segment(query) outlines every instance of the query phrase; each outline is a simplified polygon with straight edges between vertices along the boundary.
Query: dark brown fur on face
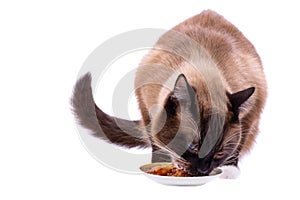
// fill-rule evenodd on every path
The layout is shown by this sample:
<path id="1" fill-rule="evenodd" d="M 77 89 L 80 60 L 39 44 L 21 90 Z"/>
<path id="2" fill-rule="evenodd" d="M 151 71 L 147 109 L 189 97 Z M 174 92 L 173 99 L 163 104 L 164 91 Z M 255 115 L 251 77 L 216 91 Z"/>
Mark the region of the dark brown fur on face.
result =
<path id="1" fill-rule="evenodd" d="M 94 135 L 115 144 L 130 147 L 138 146 L 143 147 L 153 147 L 152 162 L 165 161 L 173 161 L 192 174 L 205 175 L 215 168 L 224 165 L 233 165 L 237 166 L 239 158 L 251 149 L 258 133 L 258 127 L 260 116 L 264 106 L 266 97 L 266 83 L 261 61 L 253 46 L 238 29 L 215 12 L 207 10 L 181 23 L 162 36 L 152 50 L 142 59 L 137 72 L 135 82 L 136 94 L 143 119 L 137 123 L 112 117 L 105 114 L 94 103 L 90 86 L 91 79 L 89 74 L 85 75 L 76 83 L 73 97 L 71 101 L 75 115 L 82 126 L 92 131 Z"/>

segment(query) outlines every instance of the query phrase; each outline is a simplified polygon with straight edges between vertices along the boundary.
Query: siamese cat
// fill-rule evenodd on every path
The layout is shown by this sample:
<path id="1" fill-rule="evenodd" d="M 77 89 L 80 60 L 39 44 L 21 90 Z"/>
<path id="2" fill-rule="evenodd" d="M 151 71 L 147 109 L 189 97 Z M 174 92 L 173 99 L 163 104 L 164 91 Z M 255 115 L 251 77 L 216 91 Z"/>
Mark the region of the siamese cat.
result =
<path id="1" fill-rule="evenodd" d="M 135 147 L 152 147 L 152 162 L 171 161 L 179 167 L 192 175 L 208 175 L 214 168 L 222 166 L 231 166 L 238 167 L 238 160 L 252 148 L 259 130 L 259 119 L 266 101 L 267 91 L 265 76 L 260 58 L 253 46 L 235 26 L 213 11 L 207 10 L 181 23 L 161 36 L 155 45 L 142 60 L 137 70 L 135 81 L 135 91 L 142 117 L 141 121 L 130 121 L 113 117 L 106 114 L 98 108 L 93 99 L 91 87 L 91 76 L 88 72 L 78 80 L 75 86 L 71 100 L 72 107 L 79 124 L 91 131 L 93 135 L 114 144 L 130 148 Z"/>

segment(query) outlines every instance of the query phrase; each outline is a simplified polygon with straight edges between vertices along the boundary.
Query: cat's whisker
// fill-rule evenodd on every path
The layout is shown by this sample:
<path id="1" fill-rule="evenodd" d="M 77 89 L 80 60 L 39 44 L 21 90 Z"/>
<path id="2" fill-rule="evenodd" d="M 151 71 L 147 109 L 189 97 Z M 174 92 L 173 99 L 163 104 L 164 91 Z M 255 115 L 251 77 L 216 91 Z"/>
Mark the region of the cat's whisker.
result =
<path id="1" fill-rule="evenodd" d="M 225 144 L 230 141 L 234 138 L 240 136 L 241 136 L 240 132 L 236 132 L 234 133 L 227 138 L 225 138 L 227 139 L 222 142 Z"/>
<path id="2" fill-rule="evenodd" d="M 190 121 L 193 127 L 193 133 L 196 133 L 195 136 L 198 141 L 200 139 L 200 135 L 199 128 L 197 124 L 193 118 L 191 117 L 187 117 L 187 121 L 188 119 L 189 123 Z"/>
<path id="3" fill-rule="evenodd" d="M 233 162 L 229 160 L 233 158 L 234 158 L 238 159 L 236 158 L 239 158 L 240 154 L 239 156 L 239 151 L 236 152 L 228 157 L 226 159 L 223 163 L 223 165 L 227 164 L 231 162 Z"/>
<path id="4" fill-rule="evenodd" d="M 168 155 L 177 160 L 179 160 L 184 163 L 186 163 L 188 162 L 172 150 L 166 145 L 156 138 L 152 137 L 152 139 L 156 142 L 154 143 L 158 148 L 163 149 L 161 150 L 168 152 L 166 153 L 164 154 L 167 155 Z"/>
<path id="5" fill-rule="evenodd" d="M 224 144 L 224 147 L 232 145 L 239 145 L 241 143 L 237 142 L 226 142 L 228 143 Z"/>
<path id="6" fill-rule="evenodd" d="M 233 147 L 229 146 L 225 146 L 227 147 L 223 147 L 224 152 L 225 151 L 228 150 L 232 150 L 236 149 L 236 146 Z"/>
<path id="7" fill-rule="evenodd" d="M 184 119 L 187 120 L 190 124 L 192 126 L 185 126 L 181 124 L 181 128 L 190 129 L 191 129 L 191 133 L 192 133 L 194 137 L 193 138 L 194 140 L 199 141 L 200 139 L 199 127 L 198 126 L 194 119 L 189 116 L 188 116 Z"/>
<path id="8" fill-rule="evenodd" d="M 225 143 L 229 141 L 238 136 L 240 136 L 240 132 L 239 131 L 234 133 L 233 133 L 227 138 L 226 139 L 225 141 L 224 139 L 224 143 Z"/>

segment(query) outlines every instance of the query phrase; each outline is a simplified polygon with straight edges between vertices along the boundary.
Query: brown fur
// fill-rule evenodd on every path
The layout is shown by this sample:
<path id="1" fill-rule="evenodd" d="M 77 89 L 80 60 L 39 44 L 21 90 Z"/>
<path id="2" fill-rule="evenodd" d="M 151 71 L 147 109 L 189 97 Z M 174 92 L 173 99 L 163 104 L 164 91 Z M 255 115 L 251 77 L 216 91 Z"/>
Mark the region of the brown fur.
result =
<path id="1" fill-rule="evenodd" d="M 215 63 L 220 72 L 223 79 L 226 90 L 231 93 L 237 92 L 251 86 L 256 88 L 255 93 L 244 105 L 242 114 L 240 118 L 243 125 L 242 131 L 245 131 L 243 139 L 242 154 L 250 150 L 258 133 L 258 124 L 261 113 L 265 103 L 266 95 L 266 83 L 261 61 L 253 46 L 243 35 L 237 28 L 213 11 L 208 10 L 181 23 L 173 28 L 173 30 L 180 32 L 195 40 L 207 51 Z M 142 61 L 136 75 L 136 95 L 138 99 L 144 122 L 149 123 L 148 111 L 151 106 L 155 104 L 160 104 L 160 100 L 155 97 L 160 93 L 161 87 L 148 85 L 144 87 L 137 87 L 148 79 L 147 75 L 161 73 L 155 71 L 151 72 L 147 66 L 158 65 L 172 68 L 179 73 L 183 73 L 186 77 L 189 83 L 196 88 L 201 88 L 201 90 L 197 90 L 198 101 L 200 102 L 200 106 L 206 107 L 209 113 L 210 104 L 207 98 L 208 91 L 205 90 L 205 84 L 201 77 L 197 77 L 197 73 L 192 68 L 182 69 L 182 66 L 186 66 L 190 65 L 179 56 L 172 55 L 166 52 L 156 50 L 152 50 Z M 170 45 L 173 49 L 182 44 L 175 43 Z M 160 46 L 160 44 L 161 38 L 157 45 Z"/>
<path id="2" fill-rule="evenodd" d="M 258 127 L 260 116 L 264 106 L 266 97 L 266 83 L 261 61 L 253 46 L 238 29 L 215 12 L 207 10 L 181 23 L 163 35 L 152 49 L 142 60 L 137 71 L 135 82 L 136 94 L 142 117 L 141 122 L 132 122 L 112 117 L 105 114 L 96 106 L 93 100 L 90 87 L 90 76 L 86 75 L 77 82 L 72 100 L 73 110 L 81 125 L 89 129 L 97 136 L 116 144 L 129 147 L 138 146 L 146 147 L 150 145 L 153 149 L 152 162 L 170 160 L 171 156 L 173 161 L 190 171 L 198 170 L 200 174 L 207 174 L 215 167 L 226 164 L 237 165 L 238 158 L 250 150 L 258 133 Z M 205 146 L 202 150 L 197 147 L 198 142 Z M 210 138 L 218 139 L 215 144 L 211 144 Z M 199 151 L 208 151 L 202 158 Z M 222 135 L 214 135 L 221 128 Z M 196 145 L 197 148 L 189 148 L 189 145 Z M 209 122 L 215 126 L 209 127 Z M 117 127 L 122 123 L 122 128 Z M 209 166 L 203 165 L 210 162 Z M 190 159 L 190 163 L 185 161 Z M 220 125 L 222 121 L 226 122 Z"/>

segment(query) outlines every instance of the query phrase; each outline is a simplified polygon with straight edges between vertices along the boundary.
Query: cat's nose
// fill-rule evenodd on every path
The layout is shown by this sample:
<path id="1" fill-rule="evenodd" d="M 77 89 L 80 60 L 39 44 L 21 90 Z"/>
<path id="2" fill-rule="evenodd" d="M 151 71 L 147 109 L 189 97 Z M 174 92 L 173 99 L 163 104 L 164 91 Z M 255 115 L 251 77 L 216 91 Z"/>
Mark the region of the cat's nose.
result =
<path id="1" fill-rule="evenodd" d="M 198 174 L 203 175 L 201 176 L 207 175 L 212 171 L 210 169 L 206 169 L 204 170 L 200 168 L 197 168 L 197 170 Z"/>
<path id="2" fill-rule="evenodd" d="M 207 176 L 210 172 L 212 170 L 208 169 L 205 169 L 205 170 L 201 168 L 193 167 L 191 169 L 190 167 L 189 173 L 193 175 L 200 176 Z"/>
<path id="3" fill-rule="evenodd" d="M 201 172 L 200 174 L 199 171 L 198 172 L 197 168 L 190 168 L 189 170 L 189 174 L 196 176 L 200 176 L 198 175 L 202 176 Z"/>
<path id="4" fill-rule="evenodd" d="M 212 170 L 212 166 L 210 162 L 204 161 L 205 162 L 201 162 L 201 164 L 197 166 L 197 172 L 202 175 L 208 175 Z"/>

